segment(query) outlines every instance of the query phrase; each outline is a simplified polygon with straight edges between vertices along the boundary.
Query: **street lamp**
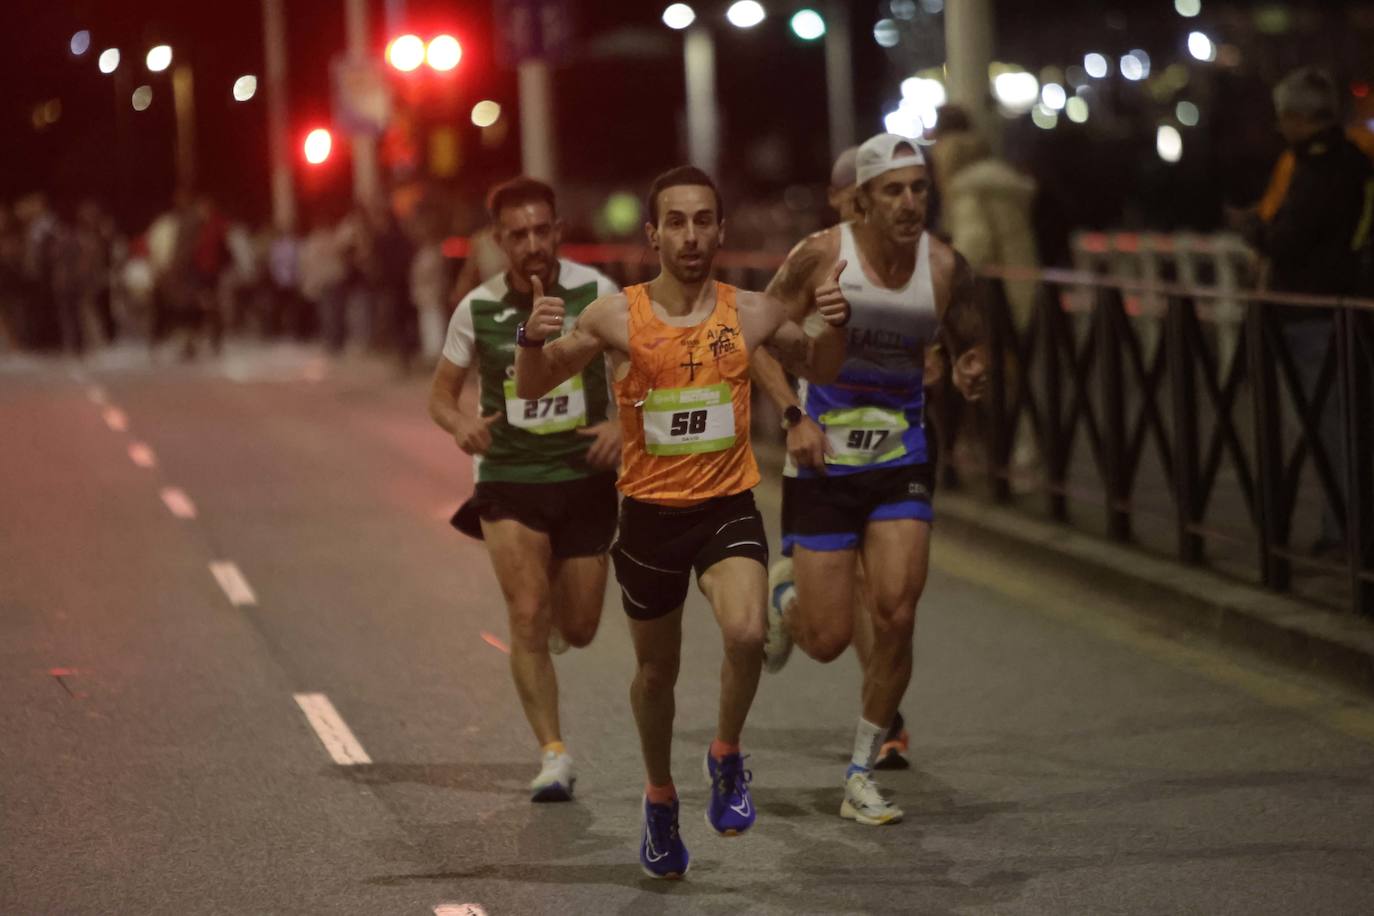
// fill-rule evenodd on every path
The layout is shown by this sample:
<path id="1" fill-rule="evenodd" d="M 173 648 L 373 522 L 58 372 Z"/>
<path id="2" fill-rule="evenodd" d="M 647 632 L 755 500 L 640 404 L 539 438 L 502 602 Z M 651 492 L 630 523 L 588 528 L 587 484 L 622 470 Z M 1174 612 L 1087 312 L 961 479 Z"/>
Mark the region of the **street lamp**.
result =
<path id="1" fill-rule="evenodd" d="M 826 29 L 825 21 L 819 13 L 809 8 L 801 10 L 794 14 L 790 21 L 791 30 L 801 39 L 805 41 L 813 41 L 824 36 Z"/>
<path id="2" fill-rule="evenodd" d="M 98 62 L 98 67 L 101 73 L 106 74 L 111 74 L 118 68 L 120 61 L 120 51 L 116 48 L 110 48 L 105 50 L 99 55 Z"/>
<path id="3" fill-rule="evenodd" d="M 695 21 L 696 15 L 693 9 L 685 3 L 673 3 L 665 9 L 662 18 L 664 24 L 675 30 L 685 29 Z"/>
<path id="4" fill-rule="evenodd" d="M 172 61 L 172 48 L 166 44 L 153 47 L 146 54 L 146 66 L 150 72 L 163 72 L 169 67 Z"/>
<path id="5" fill-rule="evenodd" d="M 738 0 L 729 7 L 726 15 L 731 24 L 738 28 L 745 29 L 751 28 L 761 23 L 766 15 L 764 8 L 757 0 Z"/>
<path id="6" fill-rule="evenodd" d="M 241 102 L 247 101 L 253 98 L 257 89 L 257 80 L 256 76 L 251 74 L 239 77 L 234 83 L 232 92 L 235 100 Z"/>

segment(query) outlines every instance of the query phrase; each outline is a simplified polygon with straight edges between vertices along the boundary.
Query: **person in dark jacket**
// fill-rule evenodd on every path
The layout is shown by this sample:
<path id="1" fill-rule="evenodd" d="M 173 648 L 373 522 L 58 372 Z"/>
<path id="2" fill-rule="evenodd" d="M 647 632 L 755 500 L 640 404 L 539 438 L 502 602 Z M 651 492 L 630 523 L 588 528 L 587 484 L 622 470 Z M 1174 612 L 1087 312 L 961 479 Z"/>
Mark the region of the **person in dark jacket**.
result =
<path id="1" fill-rule="evenodd" d="M 1257 242 L 1268 263 L 1268 287 L 1275 291 L 1336 296 L 1369 295 L 1361 275 L 1361 258 L 1374 215 L 1374 171 L 1368 158 L 1347 138 L 1340 125 L 1338 98 L 1333 82 L 1320 71 L 1304 67 L 1286 76 L 1273 91 L 1279 129 L 1296 159 L 1291 184 L 1274 218 L 1260 232 Z M 1321 371 L 1334 346 L 1334 310 L 1282 306 L 1272 308 L 1295 366 L 1302 394 L 1310 407 Z M 1345 459 L 1341 433 L 1341 401 L 1339 389 L 1334 387 L 1320 411 L 1319 438 L 1340 486 L 1344 485 Z M 1343 552 L 1344 534 L 1329 504 L 1323 511 L 1321 535 L 1314 549 L 1318 552 Z"/>

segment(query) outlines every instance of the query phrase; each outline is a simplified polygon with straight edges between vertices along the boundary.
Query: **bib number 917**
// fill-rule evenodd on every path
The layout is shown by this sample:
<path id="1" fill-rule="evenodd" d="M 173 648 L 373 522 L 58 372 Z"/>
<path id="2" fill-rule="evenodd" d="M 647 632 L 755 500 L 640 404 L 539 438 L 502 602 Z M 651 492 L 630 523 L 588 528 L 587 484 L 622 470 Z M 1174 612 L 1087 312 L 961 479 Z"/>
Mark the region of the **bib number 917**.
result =
<path id="1" fill-rule="evenodd" d="M 850 449 L 877 452 L 890 434 L 891 430 L 877 429 L 864 430 L 860 429 L 850 430 L 847 440 L 847 445 Z"/>

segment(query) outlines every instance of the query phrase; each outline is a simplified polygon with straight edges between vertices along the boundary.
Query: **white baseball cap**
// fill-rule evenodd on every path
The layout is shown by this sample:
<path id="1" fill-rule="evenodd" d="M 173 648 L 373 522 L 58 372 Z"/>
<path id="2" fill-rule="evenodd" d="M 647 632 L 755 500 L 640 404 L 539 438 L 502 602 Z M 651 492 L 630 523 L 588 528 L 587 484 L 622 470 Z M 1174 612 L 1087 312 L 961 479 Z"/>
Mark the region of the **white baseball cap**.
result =
<path id="1" fill-rule="evenodd" d="M 830 179 L 830 186 L 836 190 L 847 189 L 857 184 L 856 175 L 856 159 L 858 146 L 846 148 L 833 163 Z"/>
<path id="2" fill-rule="evenodd" d="M 913 139 L 893 133 L 880 133 L 870 138 L 860 145 L 856 157 L 857 184 L 862 185 L 872 179 L 892 170 L 926 164 L 924 156 L 918 144 Z M 911 152 L 900 150 L 905 145 Z"/>

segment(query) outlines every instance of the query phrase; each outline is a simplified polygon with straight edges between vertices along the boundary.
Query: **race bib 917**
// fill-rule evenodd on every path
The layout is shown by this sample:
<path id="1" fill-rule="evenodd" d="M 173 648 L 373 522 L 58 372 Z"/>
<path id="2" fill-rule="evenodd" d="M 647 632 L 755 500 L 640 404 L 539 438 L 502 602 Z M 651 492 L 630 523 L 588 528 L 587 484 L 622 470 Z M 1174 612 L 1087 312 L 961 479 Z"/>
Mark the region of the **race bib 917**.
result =
<path id="1" fill-rule="evenodd" d="M 543 435 L 567 431 L 586 425 L 587 414 L 582 377 L 578 375 L 569 379 L 538 399 L 521 399 L 516 396 L 515 381 L 509 380 L 504 381 L 504 391 L 506 403 L 506 419 L 509 424 L 532 433 Z"/>
<path id="2" fill-rule="evenodd" d="M 736 438 L 734 411 L 728 383 L 721 383 L 713 386 L 655 390 L 650 392 L 642 404 L 642 419 L 646 451 L 650 454 L 664 456 L 721 451 L 733 446 Z"/>
<path id="3" fill-rule="evenodd" d="M 903 433 L 910 427 L 902 410 L 873 407 L 859 407 L 828 411 L 818 419 L 825 428 L 832 452 L 826 459 L 826 463 L 850 466 L 861 466 L 891 461 L 907 453 Z"/>

